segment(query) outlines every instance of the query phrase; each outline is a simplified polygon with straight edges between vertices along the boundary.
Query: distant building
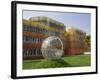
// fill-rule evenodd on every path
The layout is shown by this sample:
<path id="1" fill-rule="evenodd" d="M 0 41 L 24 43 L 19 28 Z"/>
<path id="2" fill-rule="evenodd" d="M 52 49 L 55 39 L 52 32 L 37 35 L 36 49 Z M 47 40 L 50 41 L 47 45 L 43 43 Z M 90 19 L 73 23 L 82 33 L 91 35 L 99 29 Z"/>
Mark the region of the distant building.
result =
<path id="1" fill-rule="evenodd" d="M 42 58 L 41 47 L 41 45 L 44 39 L 50 36 L 58 36 L 63 42 L 64 45 L 65 43 L 64 44 L 65 40 L 65 39 L 64 35 L 66 31 L 65 30 L 66 27 L 65 26 L 63 23 L 56 21 L 47 17 L 41 16 L 36 16 L 38 17 L 33 17 L 28 20 L 23 19 L 23 58 L 25 59 L 29 59 Z"/>
<path id="2" fill-rule="evenodd" d="M 65 54 L 73 55 L 80 54 L 84 54 L 82 53 L 86 51 L 86 47 L 85 42 L 86 33 L 81 30 L 70 27 L 69 27 L 67 28 L 66 29 L 67 36 L 66 39 L 66 43 L 67 41 L 66 45 Z"/>

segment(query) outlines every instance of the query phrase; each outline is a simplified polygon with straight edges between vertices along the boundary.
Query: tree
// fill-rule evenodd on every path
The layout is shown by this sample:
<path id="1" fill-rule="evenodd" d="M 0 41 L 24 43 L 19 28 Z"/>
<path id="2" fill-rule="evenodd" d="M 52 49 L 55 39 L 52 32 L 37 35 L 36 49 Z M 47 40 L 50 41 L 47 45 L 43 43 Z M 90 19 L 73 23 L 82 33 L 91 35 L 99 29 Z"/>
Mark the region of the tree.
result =
<path id="1" fill-rule="evenodd" d="M 90 46 L 91 44 L 91 39 L 90 35 L 87 35 L 85 39 L 85 42 L 87 46 Z"/>

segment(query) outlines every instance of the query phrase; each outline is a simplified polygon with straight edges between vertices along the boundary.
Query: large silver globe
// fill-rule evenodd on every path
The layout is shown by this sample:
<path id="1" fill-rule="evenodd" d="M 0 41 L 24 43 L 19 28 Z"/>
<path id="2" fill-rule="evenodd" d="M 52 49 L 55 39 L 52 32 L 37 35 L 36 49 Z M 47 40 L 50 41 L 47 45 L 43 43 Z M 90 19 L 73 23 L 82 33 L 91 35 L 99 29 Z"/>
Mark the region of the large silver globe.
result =
<path id="1" fill-rule="evenodd" d="M 41 48 L 42 54 L 44 58 L 49 59 L 57 59 L 61 58 L 61 57 L 63 54 L 63 44 L 60 38 L 55 36 L 53 36 L 46 38 L 43 42 Z"/>

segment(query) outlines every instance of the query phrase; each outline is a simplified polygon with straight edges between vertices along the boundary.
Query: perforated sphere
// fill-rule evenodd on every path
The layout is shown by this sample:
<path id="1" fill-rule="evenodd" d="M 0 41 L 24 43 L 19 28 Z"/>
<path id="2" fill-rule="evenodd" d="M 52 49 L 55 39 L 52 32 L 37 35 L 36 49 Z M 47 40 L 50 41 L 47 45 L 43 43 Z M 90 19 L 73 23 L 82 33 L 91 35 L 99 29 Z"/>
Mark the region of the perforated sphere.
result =
<path id="1" fill-rule="evenodd" d="M 63 54 L 63 44 L 60 38 L 55 36 L 53 36 L 46 38 L 43 42 L 41 48 L 42 54 L 44 58 L 49 59 L 57 59 L 61 58 L 61 57 Z"/>

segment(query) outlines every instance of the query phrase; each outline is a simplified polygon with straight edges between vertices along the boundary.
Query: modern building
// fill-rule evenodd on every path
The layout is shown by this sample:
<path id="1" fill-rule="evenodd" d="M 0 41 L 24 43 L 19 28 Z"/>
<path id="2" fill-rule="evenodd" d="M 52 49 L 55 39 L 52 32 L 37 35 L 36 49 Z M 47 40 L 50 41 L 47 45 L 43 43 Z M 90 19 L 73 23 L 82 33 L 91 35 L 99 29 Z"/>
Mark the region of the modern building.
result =
<path id="1" fill-rule="evenodd" d="M 47 17 L 43 16 L 38 16 L 36 17 L 31 17 L 31 18 L 27 20 L 23 19 L 23 59 L 28 59 L 43 58 L 41 51 L 41 47 L 43 40 L 50 36 L 57 36 L 62 40 L 64 49 L 64 55 L 74 55 L 81 54 L 86 51 L 86 48 L 84 40 L 86 36 L 86 33 L 81 30 L 70 27 L 67 27 L 62 23 Z"/>
<path id="2" fill-rule="evenodd" d="M 23 58 L 25 59 L 29 59 L 42 58 L 41 47 L 41 45 L 44 39 L 50 36 L 57 36 L 63 41 L 64 47 L 65 45 L 65 36 L 64 36 L 66 32 L 66 28 L 65 30 L 66 26 L 62 23 L 57 21 L 44 16 L 38 16 L 36 17 L 32 17 L 28 20 L 23 19 Z M 64 48 L 65 50 L 65 47 Z"/>
<path id="3" fill-rule="evenodd" d="M 86 33 L 81 30 L 73 28 L 74 27 L 67 27 L 66 30 L 67 35 L 66 40 L 67 43 L 65 51 L 66 54 L 71 55 L 84 54 L 82 53 L 86 51 L 86 47 L 85 42 Z"/>

